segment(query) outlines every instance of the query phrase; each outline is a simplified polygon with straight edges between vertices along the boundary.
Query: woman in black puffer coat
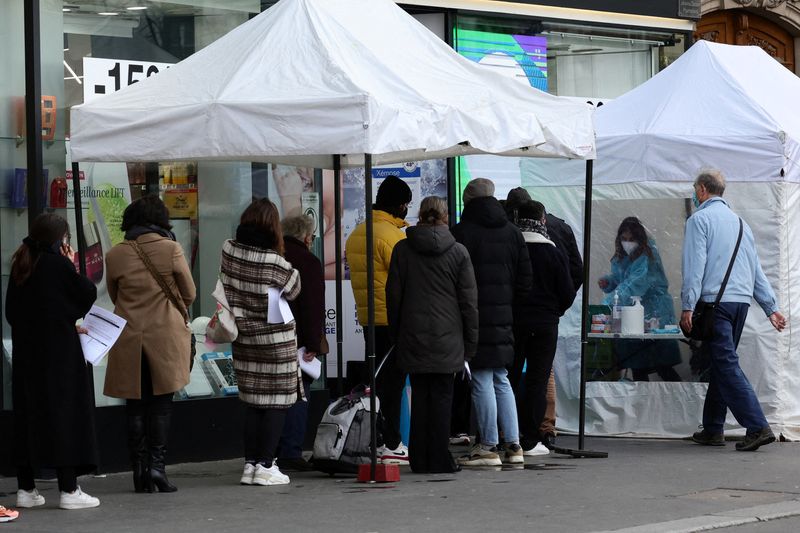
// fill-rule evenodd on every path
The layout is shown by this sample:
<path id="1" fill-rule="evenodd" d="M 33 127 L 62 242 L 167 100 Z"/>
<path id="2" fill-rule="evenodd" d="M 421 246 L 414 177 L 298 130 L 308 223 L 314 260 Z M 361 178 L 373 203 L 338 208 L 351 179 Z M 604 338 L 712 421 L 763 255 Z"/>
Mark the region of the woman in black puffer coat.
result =
<path id="1" fill-rule="evenodd" d="M 464 362 L 475 354 L 478 338 L 477 288 L 470 258 L 464 246 L 456 242 L 447 225 L 447 206 L 441 197 L 427 197 L 421 204 L 418 226 L 408 229 L 406 239 L 398 243 L 393 251 L 386 289 L 390 334 L 394 342 L 398 365 L 405 372 L 409 373 L 412 387 L 411 426 L 409 449 L 411 470 L 418 473 L 454 472 L 457 468 L 448 450 L 451 407 L 453 396 L 453 373 L 464 370 Z"/>

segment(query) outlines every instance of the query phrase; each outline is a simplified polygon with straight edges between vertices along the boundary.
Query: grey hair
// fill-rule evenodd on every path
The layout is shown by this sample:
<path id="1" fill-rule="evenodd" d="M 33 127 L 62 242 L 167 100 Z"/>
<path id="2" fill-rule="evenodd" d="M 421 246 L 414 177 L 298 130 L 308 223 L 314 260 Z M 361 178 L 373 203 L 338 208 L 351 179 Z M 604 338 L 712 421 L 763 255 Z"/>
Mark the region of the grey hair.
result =
<path id="1" fill-rule="evenodd" d="M 710 195 L 722 196 L 725 190 L 726 185 L 726 181 L 723 175 L 719 170 L 711 169 L 707 169 L 700 172 L 696 178 L 694 184 L 703 186 Z"/>
<path id="2" fill-rule="evenodd" d="M 313 218 L 307 215 L 297 215 L 288 217 L 282 220 L 281 225 L 284 236 L 292 237 L 302 241 L 308 236 L 315 234 L 316 227 Z"/>
<path id="3" fill-rule="evenodd" d="M 420 205 L 419 216 L 419 223 L 425 225 L 432 225 L 444 223 L 448 220 L 448 211 L 446 202 L 443 197 L 434 196 L 430 196 L 423 199 Z"/>
<path id="4" fill-rule="evenodd" d="M 494 196 L 495 186 L 491 180 L 484 178 L 475 178 L 468 183 L 463 192 L 462 199 L 464 204 L 466 204 L 473 199 L 477 198 Z"/>

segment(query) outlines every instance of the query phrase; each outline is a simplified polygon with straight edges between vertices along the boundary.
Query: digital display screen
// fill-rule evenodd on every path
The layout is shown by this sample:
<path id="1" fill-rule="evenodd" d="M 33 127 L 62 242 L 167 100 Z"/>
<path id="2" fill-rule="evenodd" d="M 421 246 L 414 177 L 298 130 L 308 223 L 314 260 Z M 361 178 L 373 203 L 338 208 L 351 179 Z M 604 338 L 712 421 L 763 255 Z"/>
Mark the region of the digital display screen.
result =
<path id="1" fill-rule="evenodd" d="M 518 35 L 459 28 L 455 32 L 455 48 L 462 56 L 481 64 L 493 66 L 506 75 L 527 83 L 531 86 L 544 91 L 548 90 L 547 61 L 547 40 L 546 36 Z"/>

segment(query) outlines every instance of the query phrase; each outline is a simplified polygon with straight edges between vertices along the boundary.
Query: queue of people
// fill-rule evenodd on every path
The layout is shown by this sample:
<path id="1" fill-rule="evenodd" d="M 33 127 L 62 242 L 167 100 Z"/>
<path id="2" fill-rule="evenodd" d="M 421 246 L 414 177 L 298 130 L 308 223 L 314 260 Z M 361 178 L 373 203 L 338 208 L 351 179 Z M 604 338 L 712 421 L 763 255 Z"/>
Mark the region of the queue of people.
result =
<path id="1" fill-rule="evenodd" d="M 391 176 L 380 184 L 374 209 L 375 323 L 376 354 L 386 358 L 376 387 L 383 414 L 378 454 L 383 463 L 409 464 L 415 473 L 454 472 L 463 467 L 523 463 L 525 455 L 547 454 L 555 439 L 554 423 L 547 420 L 559 320 L 572 303 L 582 281 L 580 260 L 572 230 L 522 190 L 512 191 L 504 207 L 494 196 L 494 183 L 481 177 L 470 181 L 464 191 L 462 220 L 451 229 L 445 200 L 434 196 L 421 200 L 418 224 L 404 231 L 412 191 L 401 179 Z M 324 277 L 322 264 L 310 251 L 316 227 L 306 215 L 282 220 L 274 203 L 258 198 L 243 212 L 234 238 L 223 244 L 220 278 L 239 332 L 232 348 L 240 399 L 245 407 L 243 484 L 269 486 L 290 483 L 283 470 L 308 470 L 301 448 L 306 425 L 310 381 L 298 367 L 298 347 L 308 360 L 327 351 L 324 335 Z M 17 507 L 28 508 L 46 504 L 34 481 L 36 469 L 47 467 L 56 469 L 62 509 L 88 509 L 101 503 L 78 487 L 77 477 L 97 469 L 92 384 L 82 354 L 77 323 L 97 299 L 94 283 L 76 272 L 67 221 L 53 213 L 38 216 L 13 257 L 5 313 L 12 330 L 13 356 L 14 452 L 18 475 Z M 189 266 L 170 228 L 168 210 L 157 196 L 147 196 L 128 205 L 121 224 L 126 239 L 107 253 L 107 287 L 117 314 L 128 320 L 124 333 L 109 355 L 104 394 L 124 399 L 134 492 L 175 492 L 165 470 L 173 394 L 188 383 L 193 357 L 187 310 L 197 296 Z M 711 379 L 703 413 L 703 429 L 692 436 L 699 445 L 724 445 L 722 426 L 728 408 L 748 433 L 735 449 L 750 452 L 776 439 L 739 364 L 736 350 L 751 298 L 755 298 L 778 332 L 787 325 L 760 265 L 750 227 L 736 216 L 722 197 L 726 181 L 718 171 L 700 173 L 694 184 L 696 211 L 687 221 L 683 258 L 682 327 L 691 331 L 696 305 L 718 300 L 710 343 Z M 637 219 L 628 217 L 618 228 L 610 274 L 598 281 L 605 293 L 642 296 L 646 315 L 673 319 L 664 270 L 655 243 Z M 359 316 L 366 323 L 366 225 L 361 223 L 348 238 L 346 249 Z M 449 449 L 455 415 L 469 393 L 477 434 L 470 453 L 454 461 Z M 671 349 L 632 358 L 627 365 L 670 381 L 677 360 Z M 266 319 L 269 288 L 279 288 L 289 302 L 296 320 L 272 325 Z M 400 436 L 400 398 L 407 375 L 412 383 L 411 432 L 407 448 Z M 16 517 L 15 512 L 2 508 L 3 517 Z"/>

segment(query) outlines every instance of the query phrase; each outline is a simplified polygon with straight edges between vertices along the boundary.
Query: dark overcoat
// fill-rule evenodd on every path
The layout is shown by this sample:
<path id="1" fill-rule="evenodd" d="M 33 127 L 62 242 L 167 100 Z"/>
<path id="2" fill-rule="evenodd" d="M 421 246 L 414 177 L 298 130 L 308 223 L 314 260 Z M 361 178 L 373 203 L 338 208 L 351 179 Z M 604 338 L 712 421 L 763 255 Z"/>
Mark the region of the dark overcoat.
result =
<path id="1" fill-rule="evenodd" d="M 465 246 L 471 257 L 478 289 L 479 333 L 477 353 L 470 366 L 476 368 L 501 368 L 510 365 L 514 360 L 513 305 L 515 298 L 523 298 L 531 288 L 532 278 L 531 264 L 526 246 L 520 230 L 508 221 L 505 211 L 494 197 L 479 197 L 471 200 L 464 208 L 461 221 L 451 230 L 457 241 Z"/>
<path id="2" fill-rule="evenodd" d="M 15 462 L 19 465 L 29 464 L 34 467 L 76 467 L 79 475 L 95 470 L 97 462 L 93 398 L 90 373 L 92 369 L 85 363 L 75 322 L 88 312 L 96 298 L 96 286 L 88 279 L 78 274 L 72 262 L 61 255 L 49 250 L 42 251 L 30 278 L 20 286 L 10 279 L 6 297 L 6 318 L 11 327 L 12 345 L 12 394 L 15 435 Z"/>
<path id="3" fill-rule="evenodd" d="M 454 373 L 464 370 L 464 361 L 472 359 L 477 347 L 478 331 L 477 291 L 473 268 L 466 247 L 457 243 L 446 225 L 418 226 L 407 229 L 407 238 L 396 245 L 393 251 L 386 289 L 390 333 L 396 345 L 398 365 L 407 373 Z"/>

